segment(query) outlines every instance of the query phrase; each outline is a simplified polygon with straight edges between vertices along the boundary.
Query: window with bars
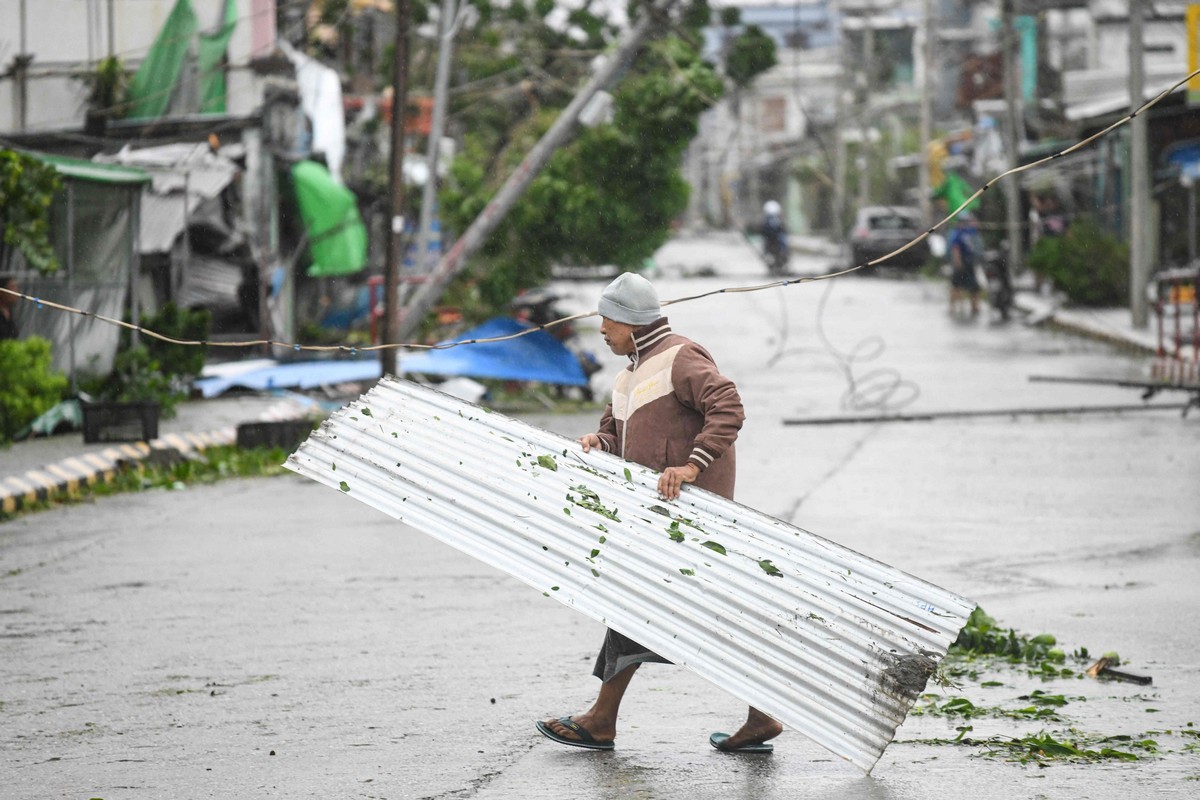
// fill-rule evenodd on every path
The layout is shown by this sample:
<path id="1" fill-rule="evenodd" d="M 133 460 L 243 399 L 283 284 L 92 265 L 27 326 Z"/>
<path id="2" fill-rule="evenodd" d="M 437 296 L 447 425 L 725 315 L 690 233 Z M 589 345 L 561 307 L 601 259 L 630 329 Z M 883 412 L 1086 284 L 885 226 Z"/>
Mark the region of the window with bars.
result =
<path id="1" fill-rule="evenodd" d="M 779 96 L 763 98 L 760 102 L 760 131 L 764 134 L 776 134 L 786 132 L 786 123 L 787 119 L 785 98 Z"/>

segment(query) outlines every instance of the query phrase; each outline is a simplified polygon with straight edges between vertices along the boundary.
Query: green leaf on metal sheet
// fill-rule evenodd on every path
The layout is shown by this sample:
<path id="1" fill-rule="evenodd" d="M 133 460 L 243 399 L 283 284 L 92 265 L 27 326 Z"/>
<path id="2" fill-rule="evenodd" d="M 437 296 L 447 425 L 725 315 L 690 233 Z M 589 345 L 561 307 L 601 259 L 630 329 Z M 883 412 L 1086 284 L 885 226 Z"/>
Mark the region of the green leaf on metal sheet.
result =
<path id="1" fill-rule="evenodd" d="M 773 564 L 770 559 L 763 559 L 758 562 L 761 569 L 767 574 L 774 577 L 782 577 L 783 573 L 776 567 Z"/>
<path id="2" fill-rule="evenodd" d="M 586 486 L 580 484 L 569 487 L 574 491 L 579 493 L 581 497 L 577 498 L 571 493 L 566 494 L 568 501 L 593 512 L 615 521 L 620 522 L 616 509 L 609 509 L 602 504 L 598 495 L 592 490 Z"/>

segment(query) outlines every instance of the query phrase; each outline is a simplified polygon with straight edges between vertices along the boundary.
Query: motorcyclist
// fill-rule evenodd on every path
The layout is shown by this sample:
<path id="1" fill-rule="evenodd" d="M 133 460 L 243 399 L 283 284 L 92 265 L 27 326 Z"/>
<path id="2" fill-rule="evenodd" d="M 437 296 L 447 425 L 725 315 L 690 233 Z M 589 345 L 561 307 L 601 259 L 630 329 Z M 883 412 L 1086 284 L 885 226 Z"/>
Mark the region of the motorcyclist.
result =
<path id="1" fill-rule="evenodd" d="M 767 259 L 769 270 L 772 275 L 777 275 L 785 273 L 790 254 L 787 232 L 782 219 L 782 210 L 780 204 L 774 200 L 768 200 L 763 207 L 763 220 L 760 230 Z"/>

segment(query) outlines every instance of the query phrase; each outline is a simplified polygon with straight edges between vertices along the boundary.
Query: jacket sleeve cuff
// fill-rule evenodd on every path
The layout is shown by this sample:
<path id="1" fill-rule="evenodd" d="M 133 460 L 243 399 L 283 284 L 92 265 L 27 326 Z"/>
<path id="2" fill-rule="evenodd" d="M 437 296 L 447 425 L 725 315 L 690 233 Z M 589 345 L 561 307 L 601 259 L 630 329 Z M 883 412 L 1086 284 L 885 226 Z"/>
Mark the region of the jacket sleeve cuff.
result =
<path id="1" fill-rule="evenodd" d="M 702 472 L 709 467 L 715 458 L 709 452 L 698 446 L 693 448 L 689 458 L 689 463 L 693 463 L 697 465 Z"/>

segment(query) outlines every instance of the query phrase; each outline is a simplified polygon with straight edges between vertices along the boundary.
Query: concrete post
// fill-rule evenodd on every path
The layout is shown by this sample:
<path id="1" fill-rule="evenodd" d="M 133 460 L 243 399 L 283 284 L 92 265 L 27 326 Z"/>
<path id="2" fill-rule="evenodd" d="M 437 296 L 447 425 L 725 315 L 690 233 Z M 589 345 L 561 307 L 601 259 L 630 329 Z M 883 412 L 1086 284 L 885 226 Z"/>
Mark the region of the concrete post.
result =
<path id="1" fill-rule="evenodd" d="M 1004 0 L 1003 7 L 1002 52 L 1004 71 L 1004 87 L 1008 111 L 1005 122 L 1006 148 L 1010 169 L 1020 165 L 1020 131 L 1023 126 L 1023 98 L 1019 84 L 1018 65 L 1013 53 L 1017 43 L 1014 19 L 1013 0 Z M 1008 244 L 1007 268 L 1010 276 L 1019 275 L 1024 269 L 1024 235 L 1022 215 L 1019 176 L 1012 176 L 1005 187 L 1007 240 Z"/>
<path id="2" fill-rule="evenodd" d="M 1148 119 L 1146 114 L 1138 114 L 1131 122 L 1129 162 L 1130 166 L 1131 188 L 1128 220 L 1130 235 L 1130 308 L 1134 327 L 1140 329 L 1148 327 L 1148 307 L 1146 291 L 1150 275 L 1149 251 L 1150 217 L 1150 186 L 1148 146 Z M 1130 3 L 1129 35 L 1130 39 L 1129 52 L 1130 62 L 1129 87 L 1131 107 L 1135 110 L 1144 103 L 1143 12 L 1142 3 Z"/>

